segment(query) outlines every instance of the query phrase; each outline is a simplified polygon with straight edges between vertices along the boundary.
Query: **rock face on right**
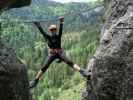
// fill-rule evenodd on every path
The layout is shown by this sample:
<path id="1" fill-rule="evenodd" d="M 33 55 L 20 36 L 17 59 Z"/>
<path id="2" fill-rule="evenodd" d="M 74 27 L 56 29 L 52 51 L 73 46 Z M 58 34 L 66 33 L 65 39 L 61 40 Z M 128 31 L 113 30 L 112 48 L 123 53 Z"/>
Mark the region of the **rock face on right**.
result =
<path id="1" fill-rule="evenodd" d="M 100 45 L 96 52 L 94 56 L 90 61 L 88 65 L 88 70 L 92 70 L 92 75 L 91 80 L 88 80 L 85 91 L 84 91 L 82 100 L 133 100 L 133 0 L 110 0 L 110 1 L 107 7 L 108 7 L 107 16 L 108 16 L 105 24 L 102 30 L 101 35 Z"/>

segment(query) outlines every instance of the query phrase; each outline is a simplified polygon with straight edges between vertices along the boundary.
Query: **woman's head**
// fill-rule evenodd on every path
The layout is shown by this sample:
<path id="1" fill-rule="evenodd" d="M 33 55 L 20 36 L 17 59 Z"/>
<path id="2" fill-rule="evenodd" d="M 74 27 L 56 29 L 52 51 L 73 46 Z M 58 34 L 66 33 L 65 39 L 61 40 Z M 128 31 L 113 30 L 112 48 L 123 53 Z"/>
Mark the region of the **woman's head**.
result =
<path id="1" fill-rule="evenodd" d="M 49 27 L 49 31 L 52 33 L 57 33 L 58 29 L 56 25 L 50 25 Z"/>

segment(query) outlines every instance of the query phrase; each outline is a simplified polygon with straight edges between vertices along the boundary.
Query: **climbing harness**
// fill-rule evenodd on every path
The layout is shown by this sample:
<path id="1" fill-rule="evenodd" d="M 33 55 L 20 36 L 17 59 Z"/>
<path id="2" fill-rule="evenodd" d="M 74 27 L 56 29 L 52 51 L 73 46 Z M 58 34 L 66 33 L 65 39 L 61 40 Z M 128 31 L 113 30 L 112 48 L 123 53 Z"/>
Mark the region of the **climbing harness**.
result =
<path id="1" fill-rule="evenodd" d="M 60 49 L 57 48 L 55 49 L 49 49 L 49 52 L 52 53 L 57 53 L 63 50 L 59 48 Z"/>

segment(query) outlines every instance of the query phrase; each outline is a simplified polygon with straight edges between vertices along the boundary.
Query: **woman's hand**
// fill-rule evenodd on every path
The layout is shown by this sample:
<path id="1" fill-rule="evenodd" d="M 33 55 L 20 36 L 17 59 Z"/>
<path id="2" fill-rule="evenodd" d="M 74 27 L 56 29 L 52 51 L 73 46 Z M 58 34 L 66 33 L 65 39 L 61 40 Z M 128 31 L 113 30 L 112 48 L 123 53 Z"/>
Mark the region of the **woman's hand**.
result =
<path id="1" fill-rule="evenodd" d="M 32 22 L 37 26 L 41 26 L 39 22 Z"/>
<path id="2" fill-rule="evenodd" d="M 60 16 L 62 17 L 59 17 L 60 22 L 64 22 L 64 16 Z"/>

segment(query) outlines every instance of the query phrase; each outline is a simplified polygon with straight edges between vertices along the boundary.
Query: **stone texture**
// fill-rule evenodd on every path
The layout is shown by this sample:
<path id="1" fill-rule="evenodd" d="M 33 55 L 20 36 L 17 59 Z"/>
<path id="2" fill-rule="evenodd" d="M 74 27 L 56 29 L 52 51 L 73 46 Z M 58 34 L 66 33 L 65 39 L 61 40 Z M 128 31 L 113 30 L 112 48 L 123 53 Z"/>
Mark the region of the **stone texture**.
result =
<path id="1" fill-rule="evenodd" d="M 16 55 L 13 49 L 5 45 L 2 41 L 0 37 L 0 100 L 30 100 L 32 99 L 29 91 L 29 85 L 27 71 L 26 67 L 24 66 L 16 56 Z M 16 7 L 21 7 L 30 3 L 26 3 L 30 1 L 28 0 L 0 0 L 0 12 L 4 11 L 5 8 L 9 8 L 8 9 Z M 1 30 L 1 26 L 0 29 Z M 1 34 L 1 31 L 0 32 Z"/>
<path id="2" fill-rule="evenodd" d="M 31 100 L 31 99 L 28 87 L 29 87 L 27 73 L 26 67 L 16 58 L 16 55 L 13 49 L 10 48 L 1 43 L 0 44 L 0 100 Z"/>
<path id="3" fill-rule="evenodd" d="M 103 28 L 101 32 L 101 36 L 100 45 L 97 50 L 94 56 L 88 65 L 88 70 L 92 70 L 92 75 L 91 80 L 88 80 L 87 82 L 85 91 L 84 91 L 82 100 L 133 100 L 133 0 L 110 0 L 110 4 L 108 6 L 108 12 L 107 19 Z"/>
<path id="4" fill-rule="evenodd" d="M 16 8 L 24 6 L 30 5 L 31 1 L 32 0 L 0 0 L 0 10 L 8 8 L 8 9 L 12 8 Z"/>

